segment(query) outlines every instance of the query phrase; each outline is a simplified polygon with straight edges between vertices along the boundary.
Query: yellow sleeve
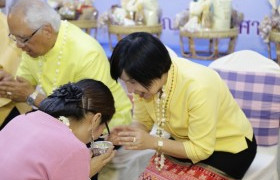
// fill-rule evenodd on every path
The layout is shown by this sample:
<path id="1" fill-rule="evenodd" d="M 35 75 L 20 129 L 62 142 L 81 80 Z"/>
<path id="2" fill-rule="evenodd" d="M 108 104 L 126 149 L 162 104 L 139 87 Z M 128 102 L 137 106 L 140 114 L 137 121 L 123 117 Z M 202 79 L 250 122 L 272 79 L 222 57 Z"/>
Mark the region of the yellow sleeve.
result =
<path id="1" fill-rule="evenodd" d="M 133 110 L 133 120 L 134 120 L 145 126 L 149 131 L 152 129 L 154 123 L 146 108 L 145 103 L 146 103 L 144 99 L 141 98 L 137 95 L 133 95 L 133 103 L 134 101 Z"/>
<path id="2" fill-rule="evenodd" d="M 35 70 L 36 66 L 35 68 L 34 63 L 30 63 L 30 61 L 32 61 L 23 51 L 21 61 L 16 73 L 16 76 L 19 76 L 24 78 L 29 81 L 33 86 L 37 85 L 37 82 L 32 73 L 33 72 L 38 72 L 38 70 Z"/>
<path id="3" fill-rule="evenodd" d="M 184 142 L 184 147 L 187 155 L 189 159 L 191 159 L 193 163 L 206 159 L 213 153 L 215 148 L 216 134 L 216 130 L 218 114 L 219 98 L 219 91 L 216 90 L 220 88 L 216 86 L 220 83 L 216 83 L 214 77 L 209 84 L 199 83 L 193 87 L 192 91 L 189 96 L 188 100 L 189 108 L 188 107 L 189 121 L 188 134 L 189 140 Z M 216 84 L 214 86 L 211 84 Z"/>

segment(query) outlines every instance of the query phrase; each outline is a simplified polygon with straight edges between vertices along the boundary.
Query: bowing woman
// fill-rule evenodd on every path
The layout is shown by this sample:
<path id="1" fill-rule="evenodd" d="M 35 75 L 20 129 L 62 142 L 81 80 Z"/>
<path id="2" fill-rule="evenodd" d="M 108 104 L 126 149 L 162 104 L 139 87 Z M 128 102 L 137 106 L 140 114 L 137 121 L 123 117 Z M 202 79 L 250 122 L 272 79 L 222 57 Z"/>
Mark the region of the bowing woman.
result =
<path id="1" fill-rule="evenodd" d="M 112 146 L 105 154 L 91 158 L 90 150 L 86 146 L 86 144 L 99 137 L 115 112 L 114 101 L 111 91 L 101 82 L 90 79 L 86 79 L 75 83 L 70 83 L 62 86 L 41 102 L 40 106 L 38 111 L 32 112 L 15 117 L 13 121 L 9 122 L 5 128 L 0 133 L 0 167 L 1 171 L 0 175 L 0 179 L 7 179 L 11 180 L 20 179 L 26 180 L 31 179 L 42 179 L 57 180 L 61 179 L 74 180 L 87 180 L 97 172 L 114 157 L 115 153 Z"/>
<path id="2" fill-rule="evenodd" d="M 167 163 L 171 164 L 174 163 L 180 166 L 179 172 L 187 172 L 190 166 L 200 163 L 211 168 L 204 171 L 218 170 L 207 174 L 220 174 L 220 172 L 230 178 L 241 179 L 254 159 L 256 152 L 256 144 L 251 124 L 232 96 L 227 86 L 215 71 L 209 68 L 175 56 L 171 58 L 165 46 L 157 38 L 150 34 L 141 32 L 128 35 L 117 44 L 113 52 L 110 60 L 111 66 L 111 75 L 116 81 L 119 77 L 125 83 L 129 93 L 134 93 L 133 126 L 116 128 L 111 134 L 118 136 L 114 144 L 118 143 L 125 146 L 128 149 L 138 150 L 143 149 L 153 149 L 158 151 L 149 166 L 158 170 L 158 176 L 162 176 L 174 173 L 173 168 L 169 169 L 165 168 Z M 150 135 L 151 128 L 156 126 L 156 136 Z M 187 163 L 181 167 L 183 161 Z M 169 177 L 175 177 L 177 176 L 167 175 Z M 165 134 L 171 136 L 166 138 Z M 167 171 L 163 173 L 159 172 Z"/>

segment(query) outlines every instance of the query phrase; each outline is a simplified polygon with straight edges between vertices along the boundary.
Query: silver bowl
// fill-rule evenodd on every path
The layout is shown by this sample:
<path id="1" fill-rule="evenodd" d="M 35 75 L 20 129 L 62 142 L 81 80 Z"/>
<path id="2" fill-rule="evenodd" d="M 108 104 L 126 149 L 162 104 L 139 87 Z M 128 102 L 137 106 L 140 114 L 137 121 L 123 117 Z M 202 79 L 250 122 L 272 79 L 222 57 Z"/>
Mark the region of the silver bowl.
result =
<path id="1" fill-rule="evenodd" d="M 92 143 L 90 149 L 91 147 L 91 151 L 92 151 L 94 156 L 98 156 L 107 152 L 108 149 L 114 145 L 109 141 L 97 141 Z"/>

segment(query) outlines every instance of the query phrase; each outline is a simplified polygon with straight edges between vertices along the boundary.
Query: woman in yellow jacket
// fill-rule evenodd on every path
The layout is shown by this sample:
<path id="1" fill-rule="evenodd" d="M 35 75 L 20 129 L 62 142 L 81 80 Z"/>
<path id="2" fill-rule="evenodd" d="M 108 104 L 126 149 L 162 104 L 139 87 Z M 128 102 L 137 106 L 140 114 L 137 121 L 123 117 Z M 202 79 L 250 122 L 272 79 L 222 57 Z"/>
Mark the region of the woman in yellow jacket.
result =
<path id="1" fill-rule="evenodd" d="M 154 161 L 151 161 L 154 169 L 159 169 L 159 176 L 164 175 L 169 168 L 169 173 L 175 172 L 174 167 L 166 162 L 167 158 L 182 162 L 187 162 L 192 164 L 201 163 L 221 171 L 228 176 L 232 178 L 238 179 L 242 178 L 252 162 L 256 153 L 256 143 L 251 124 L 232 96 L 227 86 L 215 71 L 209 68 L 178 57 L 170 57 L 166 48 L 157 38 L 150 34 L 146 33 L 134 33 L 129 35 L 118 43 L 114 50 L 110 60 L 111 66 L 111 75 L 116 81 L 119 77 L 125 83 L 129 93 L 134 93 L 133 126 L 125 126 L 117 128 L 111 133 L 117 135 L 115 144 L 118 143 L 131 150 L 149 149 L 153 149 L 157 151 Z M 156 136 L 149 134 L 153 127 L 156 127 Z M 183 173 L 184 170 L 178 169 L 177 170 Z M 160 173 L 162 169 L 165 173 Z"/>

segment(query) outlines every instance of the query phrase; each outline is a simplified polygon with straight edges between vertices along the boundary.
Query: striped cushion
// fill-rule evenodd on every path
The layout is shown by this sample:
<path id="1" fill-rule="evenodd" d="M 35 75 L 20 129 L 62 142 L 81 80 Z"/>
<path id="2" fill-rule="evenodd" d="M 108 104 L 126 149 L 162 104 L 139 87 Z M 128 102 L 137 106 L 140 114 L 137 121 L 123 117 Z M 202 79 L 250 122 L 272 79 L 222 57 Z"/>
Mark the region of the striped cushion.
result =
<path id="1" fill-rule="evenodd" d="M 258 72 L 240 72 L 225 70 L 215 69 L 226 82 L 233 96 L 244 112 L 254 128 L 254 132 L 258 145 L 274 145 L 278 143 L 278 138 L 280 118 L 280 75 L 278 74 Z"/>

